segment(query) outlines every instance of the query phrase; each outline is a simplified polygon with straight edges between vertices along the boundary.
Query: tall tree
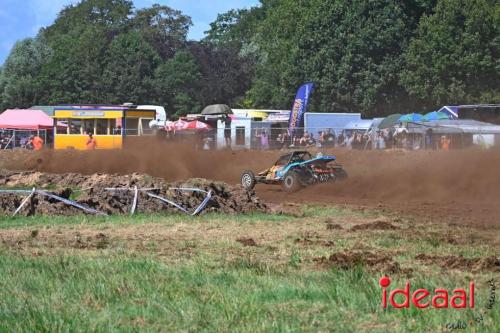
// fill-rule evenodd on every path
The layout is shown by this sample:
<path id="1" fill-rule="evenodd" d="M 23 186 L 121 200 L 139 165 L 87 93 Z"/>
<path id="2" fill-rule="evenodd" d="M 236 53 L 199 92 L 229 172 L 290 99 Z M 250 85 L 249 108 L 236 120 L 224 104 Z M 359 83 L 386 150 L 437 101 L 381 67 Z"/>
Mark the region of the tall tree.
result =
<path id="1" fill-rule="evenodd" d="M 420 18 L 410 16 L 420 7 L 387 0 L 362 1 L 356 0 L 348 2 L 337 0 L 329 1 L 317 0 L 296 2 L 289 0 L 272 2 L 266 18 L 259 30 L 259 46 L 262 53 L 255 82 L 250 92 L 250 96 L 258 106 L 270 105 L 281 108 L 288 108 L 297 87 L 304 81 L 313 81 L 318 85 L 312 100 L 312 108 L 321 112 L 344 111 L 360 111 L 366 116 L 391 113 L 397 111 L 406 111 L 408 98 L 404 89 L 399 83 L 399 72 L 403 64 L 402 55 Z M 421 8 L 420 13 L 426 12 Z"/>
<path id="2" fill-rule="evenodd" d="M 411 95 L 417 98 L 419 102 L 430 107 L 442 104 L 453 104 L 482 102 L 487 103 L 500 102 L 500 26 L 499 22 L 500 2 L 492 0 L 440 0 L 433 15 L 423 17 L 419 26 L 417 35 L 412 41 L 405 55 L 406 65 L 404 70 L 401 74 L 401 81 Z"/>
<path id="3" fill-rule="evenodd" d="M 183 50 L 176 53 L 173 58 L 167 61 L 158 68 L 155 75 L 155 83 L 156 95 L 160 104 L 166 106 L 167 110 L 178 116 L 182 116 L 191 113 L 195 113 L 201 110 L 201 105 L 197 100 L 197 91 L 200 87 L 200 80 L 202 76 L 197 61 L 189 51 Z"/>
<path id="4" fill-rule="evenodd" d="M 33 105 L 40 99 L 39 86 L 37 79 L 42 67 L 49 59 L 52 52 L 40 36 L 34 39 L 30 38 L 17 42 L 12 49 L 1 70 L 0 79 L 0 98 L 1 102 L 0 106 L 2 110 L 7 108 L 18 107 L 28 107 Z"/>
<path id="5" fill-rule="evenodd" d="M 105 100 L 109 103 L 117 103 L 132 102 L 138 104 L 147 104 L 155 95 L 153 88 L 153 84 L 154 72 L 160 61 L 159 56 L 149 43 L 146 42 L 140 33 L 136 32 L 130 32 L 116 36 L 106 52 L 102 82 L 106 92 Z"/>
<path id="6" fill-rule="evenodd" d="M 151 44 L 163 59 L 172 58 L 176 51 L 184 46 L 189 29 L 192 24 L 190 17 L 183 15 L 181 11 L 175 10 L 167 6 L 161 6 L 156 4 L 151 7 L 137 10 L 133 18 L 130 23 L 133 28 L 141 32 L 146 40 Z"/>
<path id="7" fill-rule="evenodd" d="M 90 27 L 92 27 L 99 31 L 105 31 L 108 39 L 112 39 L 117 34 L 123 31 L 127 26 L 130 20 L 132 14 L 133 4 L 131 0 L 82 0 L 76 4 L 67 6 L 59 13 L 57 18 L 52 25 L 42 30 L 44 34 L 49 40 L 76 31 L 82 32 Z"/>
<path id="8" fill-rule="evenodd" d="M 202 74 L 197 91 L 197 100 L 203 105 L 215 104 L 219 103 L 226 104 L 231 104 L 236 102 L 240 97 L 244 96 L 245 92 L 250 88 L 253 68 L 251 63 L 249 63 L 245 57 L 241 56 L 238 49 L 227 46 L 217 47 L 211 44 L 205 43 L 192 43 L 188 46 L 190 51 L 196 59 Z"/>
<path id="9" fill-rule="evenodd" d="M 39 78 L 43 95 L 42 102 L 47 104 L 72 103 L 101 103 L 106 102 L 104 96 L 107 87 L 103 86 L 103 66 L 108 42 L 104 32 L 100 31 L 97 27 L 89 27 L 82 32 L 72 32 L 61 36 L 51 44 L 52 46 L 53 54 L 49 62 L 43 65 Z"/>

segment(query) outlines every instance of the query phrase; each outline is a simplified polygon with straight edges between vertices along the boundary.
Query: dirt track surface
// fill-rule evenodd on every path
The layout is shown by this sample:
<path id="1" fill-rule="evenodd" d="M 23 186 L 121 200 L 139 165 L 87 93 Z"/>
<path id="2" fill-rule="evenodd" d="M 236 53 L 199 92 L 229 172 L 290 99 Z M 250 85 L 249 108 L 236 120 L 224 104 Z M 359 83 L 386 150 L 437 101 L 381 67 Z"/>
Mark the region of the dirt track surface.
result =
<path id="1" fill-rule="evenodd" d="M 399 211 L 430 218 L 434 221 L 441 220 L 446 223 L 465 223 L 485 226 L 500 225 L 500 150 L 485 151 L 473 150 L 441 152 L 431 151 L 415 152 L 393 151 L 355 151 L 335 150 L 330 152 L 336 155 L 349 174 L 349 178 L 346 182 L 314 186 L 292 194 L 283 193 L 279 187 L 262 185 L 257 185 L 257 194 L 267 203 L 295 202 L 300 203 L 344 204 Z M 166 145 L 145 149 L 134 149 L 118 151 L 77 152 L 73 151 L 48 151 L 38 154 L 30 152 L 6 152 L 0 154 L 0 167 L 15 170 L 34 170 L 59 173 L 73 172 L 91 174 L 98 172 L 128 174 L 135 172 L 143 173 L 173 181 L 199 177 L 232 183 L 238 183 L 241 172 L 246 169 L 257 171 L 267 168 L 278 158 L 279 152 L 238 151 L 196 152 L 187 147 Z"/>

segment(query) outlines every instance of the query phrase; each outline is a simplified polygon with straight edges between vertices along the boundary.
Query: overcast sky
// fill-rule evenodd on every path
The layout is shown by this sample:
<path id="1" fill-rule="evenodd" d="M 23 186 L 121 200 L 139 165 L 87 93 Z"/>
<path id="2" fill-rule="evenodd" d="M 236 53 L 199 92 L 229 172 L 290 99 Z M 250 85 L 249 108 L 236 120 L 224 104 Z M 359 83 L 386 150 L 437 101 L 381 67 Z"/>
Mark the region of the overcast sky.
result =
<path id="1" fill-rule="evenodd" d="M 58 13 L 65 5 L 77 3 L 79 0 L 0 0 L 0 64 L 2 64 L 8 55 L 11 48 L 17 40 L 35 36 L 40 28 L 49 25 L 53 23 Z M 209 27 L 209 23 L 213 22 L 216 18 L 218 13 L 223 13 L 233 8 L 247 8 L 258 4 L 259 0 L 133 0 L 135 7 L 138 8 L 150 6 L 155 3 L 172 7 L 181 11 L 192 18 L 194 25 L 190 30 L 189 39 L 199 39 L 203 37 L 204 33 Z"/>

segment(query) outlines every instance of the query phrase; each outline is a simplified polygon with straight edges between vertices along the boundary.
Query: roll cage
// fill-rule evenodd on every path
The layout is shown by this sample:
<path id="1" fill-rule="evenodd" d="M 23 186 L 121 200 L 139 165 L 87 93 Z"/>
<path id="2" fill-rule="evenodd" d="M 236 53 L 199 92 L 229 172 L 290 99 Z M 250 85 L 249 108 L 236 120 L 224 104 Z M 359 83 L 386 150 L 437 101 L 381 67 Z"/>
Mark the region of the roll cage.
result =
<path id="1" fill-rule="evenodd" d="M 309 152 L 305 151 L 296 151 L 291 153 L 283 155 L 278 159 L 274 165 L 277 166 L 286 166 L 293 163 L 299 163 L 307 161 L 312 159 L 312 155 Z"/>

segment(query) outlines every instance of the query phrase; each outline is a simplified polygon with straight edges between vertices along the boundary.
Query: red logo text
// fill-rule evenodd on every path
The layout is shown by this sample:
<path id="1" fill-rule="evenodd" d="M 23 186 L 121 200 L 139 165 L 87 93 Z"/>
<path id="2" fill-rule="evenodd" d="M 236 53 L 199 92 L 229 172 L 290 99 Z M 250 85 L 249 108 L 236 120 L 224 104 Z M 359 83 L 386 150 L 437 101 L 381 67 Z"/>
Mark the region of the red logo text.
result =
<path id="1" fill-rule="evenodd" d="M 384 309 L 388 307 L 388 304 L 395 308 L 409 308 L 411 303 L 416 307 L 421 309 L 429 307 L 440 308 L 449 308 L 449 307 L 457 309 L 470 307 L 468 308 L 474 309 L 474 301 L 475 285 L 473 281 L 470 282 L 468 290 L 461 288 L 457 288 L 450 292 L 445 289 L 436 288 L 433 292 L 422 288 L 412 291 L 410 282 L 406 282 L 404 289 L 394 289 L 389 291 L 388 288 L 391 283 L 390 277 L 382 277 L 379 281 L 379 283 L 382 288 L 382 306 Z M 396 301 L 396 295 L 400 295 L 403 297 L 398 297 L 398 301 Z"/>

